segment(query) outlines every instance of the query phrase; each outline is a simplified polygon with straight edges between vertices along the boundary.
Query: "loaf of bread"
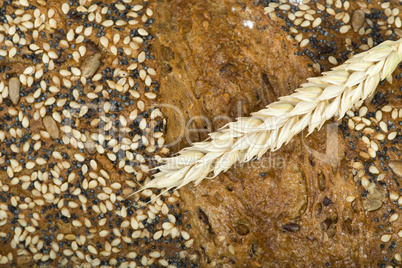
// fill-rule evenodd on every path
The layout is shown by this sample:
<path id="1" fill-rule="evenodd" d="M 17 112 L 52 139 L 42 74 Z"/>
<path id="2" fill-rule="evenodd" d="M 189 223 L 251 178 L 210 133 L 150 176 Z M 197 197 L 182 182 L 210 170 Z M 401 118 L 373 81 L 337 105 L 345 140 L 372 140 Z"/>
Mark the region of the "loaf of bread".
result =
<path id="1" fill-rule="evenodd" d="M 261 159 L 233 167 L 228 172 L 195 187 L 191 185 L 180 190 L 195 238 L 194 248 L 199 252 L 201 267 L 399 267 L 401 263 L 399 208 L 402 204 L 400 196 L 401 155 L 400 148 L 402 116 L 400 71 L 399 67 L 392 81 L 381 82 L 376 94 L 365 103 L 360 102 L 342 121 L 329 121 L 320 131 L 308 136 L 304 132 L 281 149 L 267 154 Z M 157 16 L 156 26 L 163 29 L 159 36 L 162 53 L 160 84 L 164 102 L 181 106 L 193 129 L 207 129 L 202 132 L 189 130 L 188 137 L 174 147 L 174 153 L 192 142 L 204 140 L 209 133 L 223 126 L 228 120 L 215 120 L 245 116 L 290 93 L 309 77 L 316 76 L 345 61 L 352 55 L 366 50 L 388 39 L 397 39 L 400 32 L 399 3 L 378 3 L 343 1 L 301 1 L 304 5 L 291 1 L 258 1 L 254 7 L 246 1 L 229 1 L 179 1 L 158 3 L 165 6 Z M 172 144 L 181 132 L 172 122 L 177 114 L 166 109 L 167 125 L 167 141 Z M 386 19 L 378 14 L 388 14 Z"/>
<path id="2" fill-rule="evenodd" d="M 193 263 L 196 256 L 191 249 L 193 241 L 184 222 L 178 192 L 173 192 L 156 197 L 160 192 L 147 192 L 129 197 L 150 175 L 149 171 L 160 157 L 168 154 L 164 140 L 166 120 L 157 105 L 159 101 L 158 67 L 155 49 L 154 12 L 157 3 L 145 1 L 32 1 L 0 1 L 0 65 L 1 117 L 0 140 L 1 189 L 0 214 L 0 262 L 4 267 L 59 266 L 77 267 L 108 266 L 134 267 L 139 266 L 186 266 L 185 263 Z"/>
<path id="3" fill-rule="evenodd" d="M 400 2 L 394 0 L 388 2 L 324 0 L 315 1 L 177 0 L 145 0 L 71 1 L 17 0 L 0 2 L 0 243 L 0 265 L 22 267 L 32 266 L 105 267 L 395 267 L 402 265 L 402 225 L 399 215 L 402 204 L 400 181 L 402 174 L 401 150 L 402 100 L 400 67 L 392 78 L 381 82 L 376 94 L 365 102 L 360 102 L 341 121 L 328 121 L 322 129 L 308 136 L 304 132 L 279 150 L 245 164 L 237 165 L 213 180 L 206 180 L 196 187 L 191 184 L 179 190 L 148 190 L 137 193 L 141 186 L 151 179 L 163 157 L 168 157 L 191 143 L 204 140 L 208 134 L 238 117 L 246 116 L 291 93 L 307 79 L 342 63 L 352 55 L 366 50 L 388 39 L 396 40 L 401 34 Z"/>

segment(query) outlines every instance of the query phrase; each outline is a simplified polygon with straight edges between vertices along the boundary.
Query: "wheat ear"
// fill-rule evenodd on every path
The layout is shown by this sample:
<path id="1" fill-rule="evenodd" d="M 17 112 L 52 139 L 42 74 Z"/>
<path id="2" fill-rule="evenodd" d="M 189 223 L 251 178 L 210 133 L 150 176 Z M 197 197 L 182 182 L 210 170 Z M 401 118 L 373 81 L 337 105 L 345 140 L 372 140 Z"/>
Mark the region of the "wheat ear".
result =
<path id="1" fill-rule="evenodd" d="M 259 111 L 251 114 L 251 116 L 238 118 L 236 122 L 231 122 L 216 132 L 209 134 L 208 140 L 195 143 L 190 147 L 184 148 L 176 156 L 164 159 L 164 164 L 158 167 L 159 172 L 154 175 L 154 179 L 146 183 L 141 190 L 149 188 L 179 188 L 191 182 L 198 184 L 212 172 L 214 177 L 227 170 L 236 162 L 247 162 L 255 157 L 259 158 L 269 150 L 276 150 L 288 142 L 297 134 L 307 127 L 309 134 L 323 125 L 327 120 L 335 116 L 341 119 L 348 110 L 357 102 L 365 99 L 374 93 L 379 81 L 391 76 L 402 59 L 402 39 L 397 41 L 386 41 L 368 51 L 355 55 L 344 63 L 319 77 L 309 78 L 307 83 L 302 84 L 293 94 L 283 97 Z"/>

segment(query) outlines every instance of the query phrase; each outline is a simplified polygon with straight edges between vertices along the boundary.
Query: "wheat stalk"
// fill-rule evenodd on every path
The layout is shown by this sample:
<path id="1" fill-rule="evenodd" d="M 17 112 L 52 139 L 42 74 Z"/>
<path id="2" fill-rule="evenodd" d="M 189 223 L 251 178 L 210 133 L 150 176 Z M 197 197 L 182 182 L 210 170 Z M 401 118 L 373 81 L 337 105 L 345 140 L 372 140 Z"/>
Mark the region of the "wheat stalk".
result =
<path id="1" fill-rule="evenodd" d="M 357 102 L 365 99 L 373 94 L 380 80 L 390 77 L 402 59 L 402 39 L 395 41 L 386 41 L 368 51 L 355 55 L 344 63 L 319 77 L 309 78 L 307 83 L 302 84 L 293 94 L 283 97 L 259 111 L 251 114 L 251 117 L 242 117 L 228 124 L 214 133 L 209 134 L 209 140 L 195 143 L 190 147 L 184 148 L 176 156 L 164 159 L 164 164 L 158 167 L 159 172 L 154 175 L 154 179 L 146 183 L 141 190 L 149 188 L 180 188 L 191 182 L 198 184 L 212 172 L 214 177 L 227 170 L 236 162 L 247 162 L 255 157 L 259 158 L 269 150 L 276 150 L 288 142 L 297 134 L 307 127 L 309 134 L 316 129 L 320 129 L 327 120 L 335 116 L 341 119 L 348 110 Z"/>

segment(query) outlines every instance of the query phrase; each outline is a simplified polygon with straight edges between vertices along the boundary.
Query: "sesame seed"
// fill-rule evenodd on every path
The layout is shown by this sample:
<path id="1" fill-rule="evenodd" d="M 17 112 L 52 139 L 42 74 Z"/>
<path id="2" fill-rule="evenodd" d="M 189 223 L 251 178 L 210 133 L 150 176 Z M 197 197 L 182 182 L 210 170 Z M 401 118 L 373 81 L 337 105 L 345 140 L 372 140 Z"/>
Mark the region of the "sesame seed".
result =
<path id="1" fill-rule="evenodd" d="M 395 130 L 393 133 L 392 131 L 389 135 L 388 133 L 388 140 L 394 140 L 396 138 L 397 134 L 397 133 Z"/>
<path id="2" fill-rule="evenodd" d="M 74 154 L 74 158 L 78 161 L 80 162 L 84 162 L 85 161 L 85 157 L 81 154 Z"/>
<path id="3" fill-rule="evenodd" d="M 61 7 L 62 7 L 62 12 L 66 15 L 67 15 L 70 9 L 70 7 L 68 3 L 63 3 Z"/>
<path id="4" fill-rule="evenodd" d="M 379 172 L 378 168 L 374 166 L 370 166 L 369 171 L 373 174 L 379 174 Z"/>
<path id="5" fill-rule="evenodd" d="M 381 236 L 381 241 L 385 243 L 390 241 L 391 237 L 392 236 L 388 234 L 386 235 Z"/>
<path id="6" fill-rule="evenodd" d="M 328 58 L 328 59 L 331 64 L 337 65 L 338 63 L 335 57 L 331 56 Z"/>
<path id="7" fill-rule="evenodd" d="M 399 216 L 397 213 L 394 213 L 394 215 L 393 213 L 389 219 L 389 222 L 393 222 L 397 220 L 398 220 Z"/>
<path id="8" fill-rule="evenodd" d="M 109 44 L 109 41 L 107 37 L 103 36 L 100 38 L 100 42 L 103 46 L 103 47 L 107 48 Z"/>
<path id="9" fill-rule="evenodd" d="M 351 28 L 351 26 L 349 25 L 345 25 L 341 27 L 340 26 L 339 32 L 343 34 L 347 33 Z"/>

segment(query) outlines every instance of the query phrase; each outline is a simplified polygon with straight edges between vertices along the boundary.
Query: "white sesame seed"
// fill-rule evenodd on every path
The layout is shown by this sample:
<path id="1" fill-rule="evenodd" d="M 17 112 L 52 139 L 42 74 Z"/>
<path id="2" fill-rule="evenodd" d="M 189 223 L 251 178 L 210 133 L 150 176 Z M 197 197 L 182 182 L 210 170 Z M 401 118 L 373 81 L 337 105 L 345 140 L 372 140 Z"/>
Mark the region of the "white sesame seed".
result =
<path id="1" fill-rule="evenodd" d="M 398 118 L 398 110 L 396 109 L 394 109 L 391 114 L 391 118 L 395 120 L 396 119 Z"/>
<path id="2" fill-rule="evenodd" d="M 366 188 L 367 188 L 370 182 L 369 181 L 367 177 L 365 176 L 363 176 L 361 180 L 362 184 L 363 187 Z"/>
<path id="3" fill-rule="evenodd" d="M 49 25 L 53 28 L 56 29 L 57 27 L 57 21 L 54 19 L 52 17 L 49 21 Z"/>
<path id="4" fill-rule="evenodd" d="M 34 24 L 30 21 L 25 21 L 21 23 L 23 27 L 27 28 L 28 29 L 32 29 L 34 28 Z"/>
<path id="5" fill-rule="evenodd" d="M 388 131 L 388 130 L 387 126 L 385 122 L 381 121 L 379 124 L 380 127 L 383 132 L 387 133 Z"/>
<path id="6" fill-rule="evenodd" d="M 149 255 L 151 258 L 159 258 L 161 256 L 160 252 L 156 251 L 151 252 Z"/>
<path id="7" fill-rule="evenodd" d="M 145 81 L 146 86 L 150 87 L 152 82 L 152 80 L 150 76 L 148 75 L 147 74 Z M 149 93 L 151 92 L 146 92 Z"/>
<path id="8" fill-rule="evenodd" d="M 175 228 L 172 228 L 171 233 L 172 238 L 178 237 L 180 235 L 179 231 L 177 227 L 173 227 Z"/>
<path id="9" fill-rule="evenodd" d="M 316 18 L 315 20 L 310 14 L 306 14 L 305 17 L 306 19 L 310 20 L 314 19 L 313 23 L 312 22 L 312 27 L 315 28 L 319 26 L 321 24 L 322 20 L 321 18 Z"/>
<path id="10" fill-rule="evenodd" d="M 71 76 L 71 72 L 65 69 L 61 69 L 59 72 L 62 76 Z"/>
<path id="11" fill-rule="evenodd" d="M 28 128 L 30 124 L 29 121 L 28 117 L 25 116 L 22 121 L 23 122 L 21 122 L 23 127 L 26 128 Z"/>
<path id="12" fill-rule="evenodd" d="M 343 16 L 342 21 L 346 24 L 348 24 L 350 21 L 350 15 L 347 13 L 345 13 L 344 18 Z"/>
<path id="13" fill-rule="evenodd" d="M 145 61 L 146 57 L 146 55 L 144 51 L 142 52 L 138 55 L 138 62 L 142 63 L 143 62 Z"/>
<path id="14" fill-rule="evenodd" d="M 384 140 L 386 136 L 384 134 L 380 133 L 377 134 L 373 137 L 378 140 Z"/>
<path id="15" fill-rule="evenodd" d="M 113 20 L 106 20 L 102 22 L 102 26 L 107 27 L 113 26 L 114 23 Z"/>
<path id="16" fill-rule="evenodd" d="M 134 5 L 132 8 L 133 11 L 139 11 L 144 8 L 143 7 L 142 5 Z"/>
<path id="17" fill-rule="evenodd" d="M 184 231 L 181 231 L 181 237 L 182 235 L 183 239 L 188 240 L 190 239 L 190 234 L 189 236 L 188 232 Z"/>
<path id="18" fill-rule="evenodd" d="M 368 148 L 368 153 L 371 158 L 375 158 L 376 156 L 376 151 L 374 149 L 370 148 Z"/>
<path id="19" fill-rule="evenodd" d="M 154 240 L 157 240 L 161 238 L 162 237 L 163 231 L 162 230 L 155 232 L 155 233 L 153 237 Z"/>
<path id="20" fill-rule="evenodd" d="M 175 225 L 169 222 L 165 222 L 162 224 L 162 228 L 165 230 L 171 230 L 174 226 Z"/>
<path id="21" fill-rule="evenodd" d="M 91 35 L 93 30 L 92 26 L 85 28 L 84 33 L 85 36 L 90 36 Z"/>
<path id="22" fill-rule="evenodd" d="M 309 25 L 311 25 L 311 21 L 307 20 L 305 20 L 299 25 L 304 28 L 311 26 Z"/>
<path id="23" fill-rule="evenodd" d="M 107 48 L 109 44 L 109 39 L 107 37 L 103 36 L 100 38 L 100 42 L 103 46 L 103 47 Z"/>
<path id="24" fill-rule="evenodd" d="M 326 8 L 326 12 L 331 15 L 335 16 L 336 14 L 334 10 L 335 9 L 330 8 Z"/>
<path id="25" fill-rule="evenodd" d="M 377 181 L 381 181 L 385 178 L 385 174 L 383 173 L 379 174 L 377 177 Z"/>
<path id="26" fill-rule="evenodd" d="M 111 153 L 107 153 L 108 158 L 112 161 L 116 161 L 117 158 L 115 154 Z"/>
<path id="27" fill-rule="evenodd" d="M 100 237 L 106 237 L 110 232 L 107 230 L 103 230 L 99 232 Z"/>
<path id="28" fill-rule="evenodd" d="M 85 157 L 81 154 L 77 154 L 79 153 L 75 154 L 74 153 L 74 157 L 77 161 L 81 162 L 84 162 L 85 161 Z"/>
<path id="29" fill-rule="evenodd" d="M 82 43 L 85 39 L 83 35 L 79 35 L 76 39 L 75 42 L 77 44 Z"/>
<path id="30" fill-rule="evenodd" d="M 53 119 L 57 122 L 61 123 L 62 119 L 61 120 L 61 116 L 58 112 L 54 112 L 52 115 Z"/>
<path id="31" fill-rule="evenodd" d="M 340 27 L 339 32 L 343 34 L 348 32 L 351 28 L 351 26 L 349 25 L 344 25 Z"/>
<path id="32" fill-rule="evenodd" d="M 144 111 L 145 109 L 145 105 L 143 101 L 138 101 L 137 103 L 137 107 L 140 111 Z"/>
<path id="33" fill-rule="evenodd" d="M 30 169 L 34 168 L 36 164 L 35 163 L 35 162 L 30 161 L 26 163 L 26 168 L 30 170 Z"/>
<path id="34" fill-rule="evenodd" d="M 398 17 L 400 16 L 396 17 L 395 22 L 396 29 L 397 27 L 398 29 L 402 27 L 402 21 L 400 17 Z"/>
<path id="35" fill-rule="evenodd" d="M 310 21 L 314 21 L 314 17 L 310 14 L 308 13 L 307 12 L 304 16 L 305 19 Z"/>
<path id="36" fill-rule="evenodd" d="M 396 261 L 401 262 L 402 261 L 402 257 L 400 253 L 395 253 L 394 257 Z"/>
<path id="37" fill-rule="evenodd" d="M 72 223 L 73 226 L 77 227 L 81 227 L 82 225 L 82 223 L 81 222 L 77 220 L 73 220 Z"/>
<path id="38" fill-rule="evenodd" d="M 71 69 L 72 74 L 76 76 L 80 76 L 81 74 L 81 72 L 79 68 L 73 67 Z"/>
<path id="39" fill-rule="evenodd" d="M 339 64 L 338 63 L 335 57 L 333 56 L 329 56 L 328 59 L 331 64 L 335 65 Z"/>
<path id="40" fill-rule="evenodd" d="M 63 3 L 62 6 L 62 11 L 66 16 L 68 14 L 70 7 L 68 3 Z"/>
<path id="41" fill-rule="evenodd" d="M 48 162 L 43 158 L 40 157 L 36 159 L 36 163 L 39 165 L 44 165 Z"/>
<path id="42" fill-rule="evenodd" d="M 13 58 L 17 53 L 17 49 L 14 47 L 12 47 L 9 51 L 8 56 L 9 58 Z"/>
<path id="43" fill-rule="evenodd" d="M 361 119 L 363 123 L 367 126 L 370 126 L 371 125 L 371 121 L 364 117 L 361 118 Z"/>
<path id="44" fill-rule="evenodd" d="M 369 172 L 373 174 L 379 174 L 379 171 L 377 167 L 373 165 L 369 167 Z"/>
<path id="45" fill-rule="evenodd" d="M 368 108 L 366 106 L 362 106 L 359 110 L 359 116 L 362 117 L 366 115 L 368 111 Z"/>
<path id="46" fill-rule="evenodd" d="M 167 267 L 169 265 L 168 261 L 164 260 L 166 259 L 161 259 L 157 261 L 159 262 L 159 264 L 165 267 Z"/>
<path id="47" fill-rule="evenodd" d="M 357 124 L 355 128 L 355 130 L 360 131 L 366 126 L 364 123 L 359 123 L 361 124 Z"/>
<path id="48" fill-rule="evenodd" d="M 392 111 L 392 107 L 389 105 L 385 105 L 387 106 L 383 106 L 381 109 L 382 112 L 391 112 Z"/>
<path id="49" fill-rule="evenodd" d="M 94 246 L 90 245 L 87 246 L 89 247 L 87 247 L 90 252 L 96 255 L 97 253 L 98 255 L 98 252 Z"/>
<path id="50" fill-rule="evenodd" d="M 398 220 L 399 216 L 397 213 L 394 213 L 394 215 L 393 213 L 389 219 L 389 222 L 393 222 L 397 220 Z"/>
<path id="51" fill-rule="evenodd" d="M 355 124 L 353 120 L 349 118 L 348 121 L 348 128 L 352 130 L 355 128 Z"/>
<path id="52" fill-rule="evenodd" d="M 141 28 L 140 29 L 139 27 L 138 32 L 141 36 L 148 36 L 149 35 L 147 31 L 145 29 Z"/>
<path id="53" fill-rule="evenodd" d="M 88 21 L 92 22 L 93 21 L 95 20 L 95 13 L 90 13 L 88 16 Z"/>
<path id="54" fill-rule="evenodd" d="M 389 196 L 392 201 L 397 201 L 399 197 L 399 194 L 397 192 L 393 191 L 391 192 L 390 192 Z"/>
<path id="55" fill-rule="evenodd" d="M 381 241 L 385 243 L 390 241 L 391 237 L 391 235 L 387 234 L 385 236 L 384 234 L 381 238 Z"/>
<path id="56" fill-rule="evenodd" d="M 285 10 L 285 11 L 290 9 L 290 5 L 286 4 L 282 4 L 284 5 L 280 5 L 279 8 L 281 10 Z"/>
<path id="57" fill-rule="evenodd" d="M 379 151 L 377 150 L 379 149 L 377 143 L 373 141 L 371 141 L 370 144 L 371 148 L 375 151 Z"/>
<path id="58" fill-rule="evenodd" d="M 388 140 L 394 140 L 396 138 L 397 134 L 397 132 L 395 131 L 393 132 L 391 132 L 388 136 Z"/>

